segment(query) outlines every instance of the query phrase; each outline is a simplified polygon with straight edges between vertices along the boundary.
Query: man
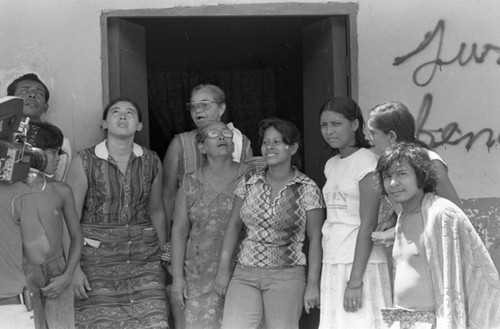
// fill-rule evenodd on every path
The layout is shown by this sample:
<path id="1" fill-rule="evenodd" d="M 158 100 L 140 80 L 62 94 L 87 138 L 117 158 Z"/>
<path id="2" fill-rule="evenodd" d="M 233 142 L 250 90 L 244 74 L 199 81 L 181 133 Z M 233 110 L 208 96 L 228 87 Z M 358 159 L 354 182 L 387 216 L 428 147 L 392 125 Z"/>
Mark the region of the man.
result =
<path id="1" fill-rule="evenodd" d="M 33 313 L 30 306 L 30 296 L 26 289 L 26 282 L 22 267 L 22 261 L 23 255 L 29 263 L 40 264 L 44 262 L 50 247 L 48 238 L 39 220 L 31 191 L 22 181 L 12 184 L 0 183 L 0 287 L 0 328 L 19 329 L 34 328 Z"/>
<path id="2" fill-rule="evenodd" d="M 24 100 L 23 115 L 30 118 L 30 122 L 38 122 L 42 121 L 41 117 L 49 108 L 48 102 L 50 95 L 48 88 L 39 78 L 35 73 L 28 73 L 14 80 L 7 88 L 7 95 L 19 97 Z M 68 138 L 64 137 L 62 149 L 66 155 L 61 157 L 58 168 L 55 174 L 54 178 L 60 181 L 64 181 L 68 172 L 72 155 L 70 143 Z"/>

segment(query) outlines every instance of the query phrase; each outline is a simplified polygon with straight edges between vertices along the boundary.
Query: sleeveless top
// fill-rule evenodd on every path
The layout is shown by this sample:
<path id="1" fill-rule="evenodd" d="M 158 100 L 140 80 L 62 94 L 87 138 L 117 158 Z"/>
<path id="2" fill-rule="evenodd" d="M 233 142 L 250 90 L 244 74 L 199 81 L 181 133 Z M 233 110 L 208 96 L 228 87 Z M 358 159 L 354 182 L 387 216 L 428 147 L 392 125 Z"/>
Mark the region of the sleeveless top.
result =
<path id="1" fill-rule="evenodd" d="M 125 175 L 121 172 L 117 164 L 109 155 L 105 142 L 79 152 L 88 183 L 88 188 L 83 207 L 81 223 L 93 225 L 116 225 L 146 223 L 150 222 L 149 211 L 149 203 L 153 181 L 158 173 L 158 169 L 161 162 L 157 154 L 134 143 L 133 151 Z"/>

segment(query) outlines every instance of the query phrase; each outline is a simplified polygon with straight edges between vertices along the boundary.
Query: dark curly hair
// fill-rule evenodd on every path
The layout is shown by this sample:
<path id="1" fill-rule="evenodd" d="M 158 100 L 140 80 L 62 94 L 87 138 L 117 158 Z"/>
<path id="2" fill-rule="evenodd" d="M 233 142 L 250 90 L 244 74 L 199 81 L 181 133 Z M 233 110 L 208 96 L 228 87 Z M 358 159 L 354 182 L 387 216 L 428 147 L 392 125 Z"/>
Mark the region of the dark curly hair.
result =
<path id="1" fill-rule="evenodd" d="M 384 187 L 384 178 L 392 174 L 397 167 L 400 166 L 402 162 L 406 160 L 408 164 L 412 167 L 415 172 L 417 179 L 417 186 L 426 193 L 430 192 L 434 192 L 437 184 L 435 172 L 433 171 L 431 161 L 426 150 L 420 146 L 414 143 L 399 142 L 391 146 L 379 160 L 375 172 L 375 177 L 377 186 L 383 195 L 387 195 L 387 192 Z"/>

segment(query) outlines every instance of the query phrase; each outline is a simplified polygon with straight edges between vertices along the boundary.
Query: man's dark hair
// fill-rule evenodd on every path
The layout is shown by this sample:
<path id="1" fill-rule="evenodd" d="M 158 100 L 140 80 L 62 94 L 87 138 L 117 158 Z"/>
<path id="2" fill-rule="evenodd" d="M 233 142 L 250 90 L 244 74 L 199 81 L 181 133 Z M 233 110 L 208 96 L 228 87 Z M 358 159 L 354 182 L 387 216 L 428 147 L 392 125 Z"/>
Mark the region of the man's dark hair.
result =
<path id="1" fill-rule="evenodd" d="M 39 83 L 43 86 L 45 93 L 45 101 L 48 102 L 50 95 L 49 91 L 47 87 L 39 78 L 36 74 L 32 73 L 28 73 L 14 80 L 7 88 L 7 96 L 14 96 L 17 86 L 17 84 L 23 81 L 34 81 Z"/>

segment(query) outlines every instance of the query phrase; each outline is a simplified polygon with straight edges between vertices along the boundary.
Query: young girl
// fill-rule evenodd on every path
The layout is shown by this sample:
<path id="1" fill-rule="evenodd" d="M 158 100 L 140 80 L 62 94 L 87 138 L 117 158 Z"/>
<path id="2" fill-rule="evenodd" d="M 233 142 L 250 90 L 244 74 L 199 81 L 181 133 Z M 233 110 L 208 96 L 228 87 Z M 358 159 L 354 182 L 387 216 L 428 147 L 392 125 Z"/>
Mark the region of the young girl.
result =
<path id="1" fill-rule="evenodd" d="M 27 141 L 34 147 L 42 149 L 48 161 L 42 173 L 28 178 L 27 183 L 32 189 L 36 204 L 38 214 L 49 239 L 51 248 L 45 262 L 41 265 L 24 264 L 24 269 L 30 289 L 33 293 L 33 303 L 36 328 L 74 328 L 74 310 L 73 306 L 74 296 L 70 283 L 79 260 L 83 245 L 83 235 L 79 223 L 72 190 L 66 183 L 56 181 L 52 177 L 56 172 L 59 164 L 63 139 L 63 134 L 59 128 L 46 122 L 32 122 L 27 134 Z M 63 230 L 65 230 L 63 220 L 65 222 L 70 238 L 68 257 L 66 262 L 63 252 Z"/>
<path id="2" fill-rule="evenodd" d="M 414 144 L 398 143 L 391 147 L 379 161 L 377 166 L 376 175 L 383 194 L 387 195 L 403 206 L 396 227 L 396 237 L 393 249 L 393 260 L 395 269 L 394 284 L 394 309 L 382 309 L 385 324 L 390 328 L 396 321 L 403 328 L 497 328 L 500 321 L 500 278 L 487 250 L 469 220 L 458 206 L 446 199 L 433 194 L 437 185 L 435 174 L 427 151 Z"/>
<path id="3" fill-rule="evenodd" d="M 245 329 L 258 328 L 263 321 L 266 328 L 281 329 L 297 329 L 303 305 L 308 314 L 310 309 L 319 306 L 319 280 L 321 268 L 321 228 L 324 218 L 324 206 L 320 191 L 316 184 L 292 165 L 299 147 L 299 132 L 293 123 L 278 119 L 266 119 L 261 122 L 259 132 L 262 139 L 261 151 L 268 167 L 252 172 L 243 178 L 235 192 L 235 199 L 231 216 L 225 236 L 216 281 L 219 294 L 226 295 L 223 316 L 222 329 Z M 246 229 L 246 234 L 241 246 L 235 271 L 231 279 L 232 258 L 243 223 Z M 306 233 L 309 240 L 309 251 L 307 258 L 302 249 Z"/>
<path id="4" fill-rule="evenodd" d="M 370 146 L 364 137 L 362 112 L 357 104 L 349 98 L 337 97 L 326 102 L 320 110 L 320 125 L 322 134 L 325 140 L 338 154 L 328 160 L 325 166 L 326 183 L 323 189 L 323 194 L 327 209 L 327 218 L 322 230 L 323 236 L 323 268 L 321 278 L 321 301 L 320 328 L 381 328 L 380 308 L 389 306 L 391 302 L 391 288 L 386 256 L 381 246 L 373 246 L 371 234 L 376 228 L 381 195 L 374 188 L 372 182 L 377 156 L 369 150 Z"/>

